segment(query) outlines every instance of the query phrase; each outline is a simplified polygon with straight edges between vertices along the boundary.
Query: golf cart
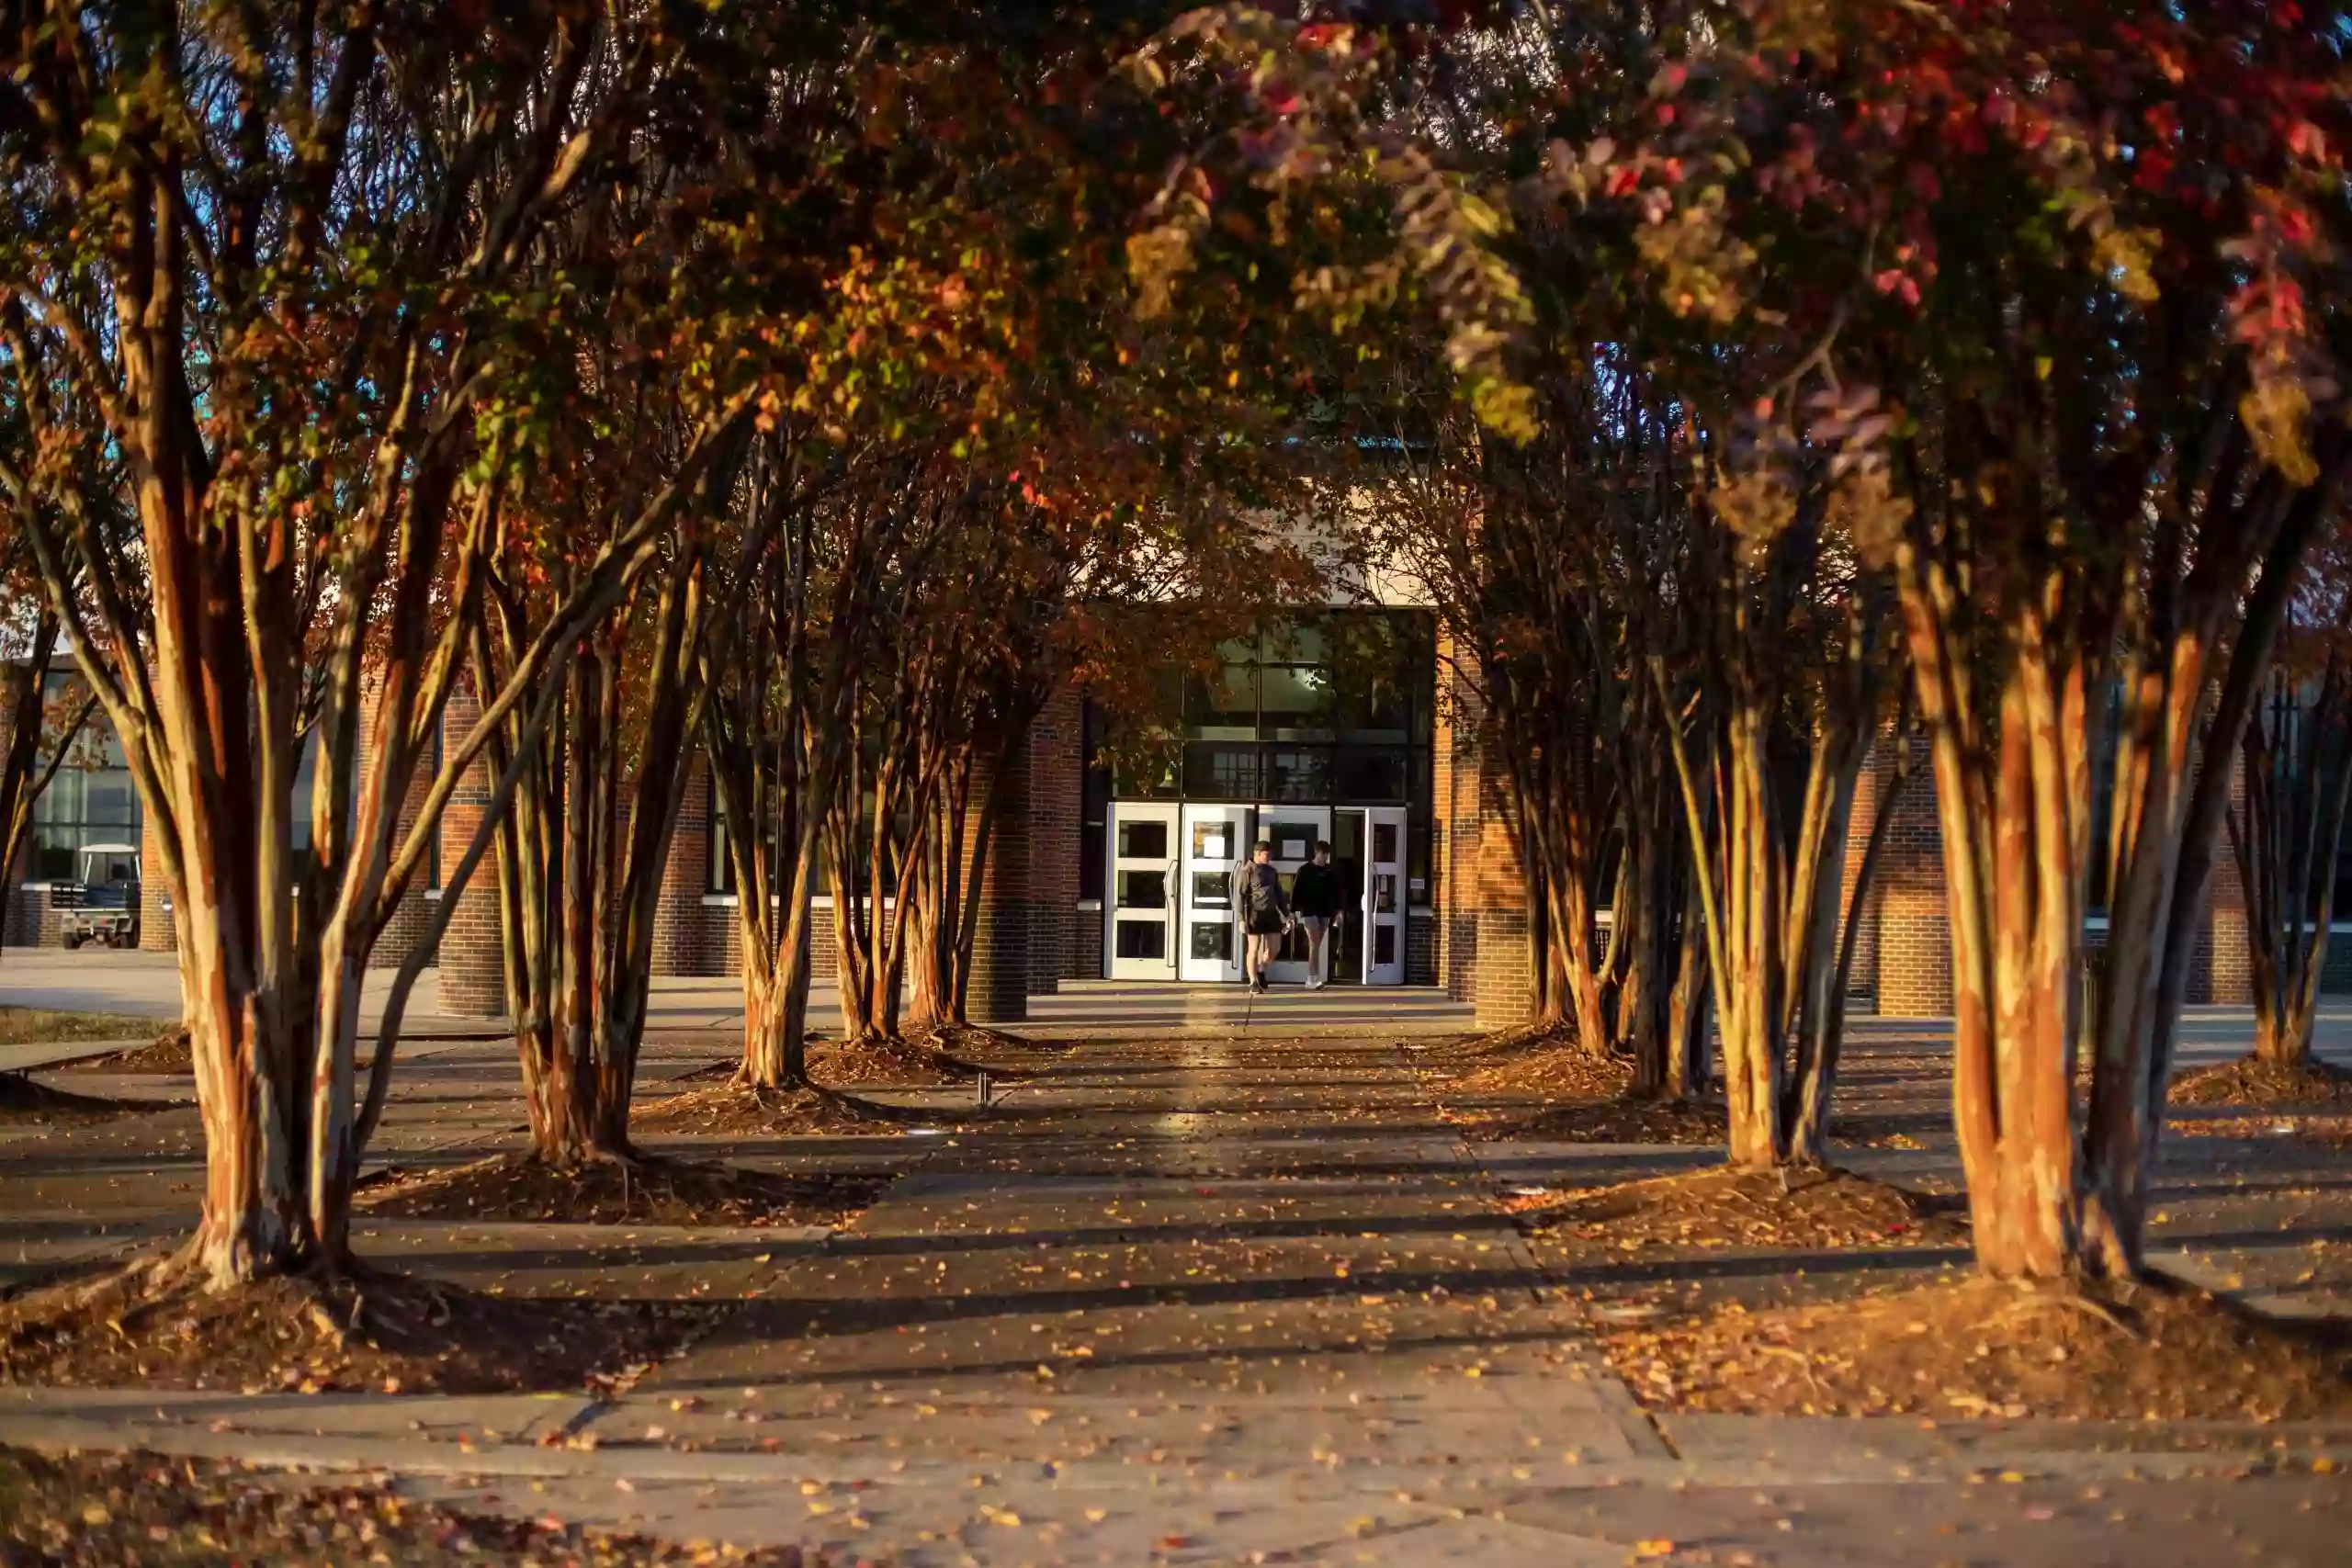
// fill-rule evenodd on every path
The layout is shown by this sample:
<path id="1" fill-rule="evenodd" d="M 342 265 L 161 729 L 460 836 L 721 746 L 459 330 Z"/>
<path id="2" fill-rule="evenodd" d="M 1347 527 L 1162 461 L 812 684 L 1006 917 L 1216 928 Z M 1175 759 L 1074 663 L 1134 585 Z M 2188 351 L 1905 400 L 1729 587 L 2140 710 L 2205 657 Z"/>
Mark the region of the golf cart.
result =
<path id="1" fill-rule="evenodd" d="M 141 904 L 140 852 L 136 846 L 122 844 L 92 844 L 82 847 L 79 857 L 80 881 L 52 886 L 51 897 L 59 920 L 62 944 L 70 951 L 91 942 L 119 949 L 137 946 Z"/>

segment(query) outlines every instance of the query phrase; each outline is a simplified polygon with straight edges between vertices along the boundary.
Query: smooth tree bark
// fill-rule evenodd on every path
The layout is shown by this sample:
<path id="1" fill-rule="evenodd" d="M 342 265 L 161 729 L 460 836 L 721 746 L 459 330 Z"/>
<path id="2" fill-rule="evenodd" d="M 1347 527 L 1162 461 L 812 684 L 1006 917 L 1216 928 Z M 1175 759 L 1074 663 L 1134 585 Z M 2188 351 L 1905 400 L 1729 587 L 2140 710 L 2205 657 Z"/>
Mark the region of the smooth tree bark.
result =
<path id="1" fill-rule="evenodd" d="M 744 956 L 745 1035 L 738 1082 L 756 1091 L 810 1089 L 806 1053 L 809 953 L 828 815 L 853 764 L 865 665 L 887 641 L 882 598 L 913 517 L 894 501 L 924 463 L 921 448 L 882 446 L 831 453 L 787 423 L 760 442 L 728 554 L 736 593 L 705 648 L 707 702 L 702 728 L 736 888 L 736 917 Z"/>
<path id="2" fill-rule="evenodd" d="M 122 461 L 141 540 L 133 558 L 77 519 L 22 509 L 53 607 L 126 754 L 172 900 L 208 1157 L 199 1224 L 175 1267 L 222 1284 L 346 1256 L 350 1197 L 392 1054 L 379 1049 L 363 1107 L 355 1069 L 362 976 L 373 944 L 427 860 L 443 806 L 501 719 L 560 669 L 579 636 L 643 564 L 668 508 L 655 505 L 580 576 L 577 596 L 485 704 L 481 724 L 447 750 L 419 814 L 403 825 L 398 808 L 430 749 L 475 610 L 508 444 L 477 423 L 486 389 L 511 374 L 540 299 L 510 287 L 547 221 L 574 200 L 630 125 L 675 39 L 561 5 L 469 29 L 385 28 L 383 8 L 366 4 L 316 11 L 20 17 L 0 45 L 16 111 L 6 123 L 21 237 L 0 283 L 0 345 L 40 444 L 77 440 L 75 411 L 90 409 Z M 305 745 L 316 757 L 309 801 L 294 786 Z"/>
<path id="3" fill-rule="evenodd" d="M 2141 498 L 2075 502 L 2100 538 L 2050 549 L 2037 475 L 2013 459 L 2042 393 L 2013 383 L 2010 405 L 1973 404 L 1946 416 L 1935 470 L 1976 477 L 1974 485 L 1911 486 L 1916 509 L 1897 528 L 1894 556 L 1938 796 L 1955 967 L 1955 1109 L 1981 1266 L 1996 1275 L 2053 1279 L 2137 1272 L 2177 1018 L 2212 844 L 2228 802 L 2229 740 L 2245 728 L 2300 556 L 2327 502 L 2327 486 L 2301 486 L 2258 464 L 2224 397 L 2199 441 L 2208 461 L 2184 469 L 2160 459 L 2142 479 L 2161 522 L 2144 533 L 2116 510 Z M 2084 923 L 2092 855 L 2101 857 L 2109 913 L 2106 948 L 2085 986 Z M 2103 749 L 2109 691 L 2115 693 L 2109 837 L 2092 841 L 2094 761 Z M 2008 592 L 1960 592 L 1962 558 Z M 2078 1062 L 2092 1066 L 2091 1089 L 2077 1116 L 2073 1086 Z M 2332 471 L 2346 463 L 2340 440 L 2322 445 Z"/>
<path id="4" fill-rule="evenodd" d="M 705 613 L 699 552 L 688 537 L 672 557 L 650 594 L 617 606 L 571 662 L 548 717 L 514 716 L 486 749 L 492 769 L 517 772 L 512 808 L 498 823 L 497 872 L 506 999 L 522 1071 L 533 1156 L 552 1167 L 635 1156 L 628 1124 L 650 993 L 655 916 L 704 697 L 695 654 Z M 474 665 L 493 682 L 528 642 L 516 596 L 502 591 L 475 646 Z"/>
<path id="5" fill-rule="evenodd" d="M 1724 1064 L 1731 1163 L 1750 1168 L 1826 1163 L 1827 1112 L 1843 1020 L 1839 940 L 1861 901 L 1845 899 L 1845 855 L 1860 776 L 1894 680 L 1886 647 L 1890 605 L 1883 574 L 1858 561 L 1847 543 L 1826 460 L 1794 418 L 1731 440 L 1728 418 L 1714 426 L 1686 414 L 1682 435 L 1666 420 L 1663 446 L 1679 477 L 1668 493 L 1692 498 L 1688 518 L 1658 517 L 1657 530 L 1679 529 L 1684 543 L 1675 592 L 1648 607 L 1641 621 L 1655 627 L 1673 618 L 1694 631 L 1691 656 L 1679 680 L 1662 652 L 1649 656 L 1660 708 L 1694 714 L 1671 720 L 1670 748 L 1695 869 L 1697 919 L 1706 949 Z M 1736 472 L 1722 467 L 1724 451 L 1740 451 Z"/>
<path id="6" fill-rule="evenodd" d="M 1766 426 L 1802 408 L 1860 559 L 1893 575 L 1915 703 L 1937 792 L 1954 969 L 1954 1108 L 1981 1267 L 1996 1275 L 2066 1280 L 2137 1272 L 2177 1028 L 2232 769 L 2306 544 L 2337 502 L 2348 457 L 2342 411 L 2346 208 L 2342 157 L 2352 126 L 2343 51 L 2300 14 L 2245 5 L 2132 14 L 2023 0 L 1972 27 L 1894 0 L 1822 17 L 1754 12 L 1655 35 L 1654 70 L 1600 70 L 1544 159 L 1544 186 L 1574 212 L 1573 234 L 1622 239 L 1618 273 L 1639 275 L 1653 321 L 1687 321 L 1702 367 L 1754 376 L 1744 418 Z M 2095 895 L 2108 910 L 2107 948 L 2088 967 L 2083 924 Z M 1611 81 L 1644 83 L 1640 112 L 1609 114 Z M 1713 955 L 1766 945 L 1727 929 Z M 1727 1037 L 1737 980 L 1717 975 Z"/>
<path id="7" fill-rule="evenodd" d="M 2250 715 L 2238 753 L 2243 798 L 2232 801 L 2224 818 L 2229 846 L 2245 897 L 2255 1023 L 2254 1059 L 2286 1075 L 2308 1071 L 2330 936 L 2347 801 L 2352 799 L 2352 669 L 2347 669 L 2339 626 L 2315 674 L 2290 664 L 2275 676 L 2271 695 Z"/>
<path id="8" fill-rule="evenodd" d="M 1525 1031 L 1539 1035 L 1569 1026 L 1582 1051 L 1606 1054 L 1612 1040 L 1596 920 L 1616 811 L 1611 767 L 1626 682 L 1611 660 L 1612 628 L 1594 572 L 1575 428 L 1523 452 L 1498 449 L 1476 431 L 1442 428 L 1390 437 L 1402 458 L 1384 487 L 1384 548 L 1428 590 L 1445 636 L 1442 660 L 1475 704 L 1478 750 L 1495 767 L 1504 819 L 1524 882 L 1533 987 Z"/>

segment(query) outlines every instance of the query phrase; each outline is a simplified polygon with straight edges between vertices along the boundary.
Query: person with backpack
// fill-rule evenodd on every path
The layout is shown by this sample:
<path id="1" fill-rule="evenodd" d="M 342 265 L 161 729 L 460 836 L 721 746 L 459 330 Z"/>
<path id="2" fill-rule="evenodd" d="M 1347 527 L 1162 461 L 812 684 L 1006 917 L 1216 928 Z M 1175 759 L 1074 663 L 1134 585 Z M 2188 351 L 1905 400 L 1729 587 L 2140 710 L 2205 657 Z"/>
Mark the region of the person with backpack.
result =
<path id="1" fill-rule="evenodd" d="M 1262 839 L 1255 843 L 1250 861 L 1237 871 L 1234 907 L 1243 935 L 1243 954 L 1245 970 L 1252 994 L 1264 994 L 1268 988 L 1264 974 L 1266 965 L 1274 961 L 1294 919 L 1283 889 L 1280 874 L 1272 863 L 1272 843 Z"/>
<path id="2" fill-rule="evenodd" d="M 1295 874 L 1291 895 L 1291 909 L 1306 932 L 1306 989 L 1320 989 L 1329 982 L 1325 969 L 1328 935 L 1340 910 L 1340 887 L 1330 860 L 1332 851 L 1329 841 L 1317 841 L 1312 860 Z"/>

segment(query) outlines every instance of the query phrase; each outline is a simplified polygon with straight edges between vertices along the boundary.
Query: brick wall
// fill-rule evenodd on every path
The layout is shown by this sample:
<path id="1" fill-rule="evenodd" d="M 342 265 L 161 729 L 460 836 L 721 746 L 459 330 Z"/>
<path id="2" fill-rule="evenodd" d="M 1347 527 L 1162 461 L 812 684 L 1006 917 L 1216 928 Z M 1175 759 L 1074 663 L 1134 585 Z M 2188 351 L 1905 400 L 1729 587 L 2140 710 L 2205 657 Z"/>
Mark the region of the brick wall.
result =
<path id="1" fill-rule="evenodd" d="M 1876 906 L 1875 1011 L 1889 1017 L 1930 1017 L 1949 1014 L 1952 999 L 1951 955 L 1936 795 L 1923 741 L 1915 739 L 1911 778 L 1897 800 L 1872 897 Z M 1892 759 L 1883 754 L 1873 760 L 1882 788 L 1892 778 Z"/>
<path id="2" fill-rule="evenodd" d="M 11 888 L 5 915 L 5 930 L 0 931 L 0 941 L 10 946 L 33 947 L 55 947 L 61 944 L 48 886 L 17 885 Z"/>
<path id="3" fill-rule="evenodd" d="M 1030 752 L 1024 744 L 1000 772 L 985 760 L 976 764 L 970 790 L 976 802 L 989 790 L 998 791 L 1001 804 L 986 861 L 982 866 L 967 997 L 967 1014 L 974 1023 L 1016 1022 L 1025 1019 L 1031 983 L 1031 908 L 1027 886 L 1031 854 L 1026 807 L 1030 791 Z M 967 833 L 964 844 L 968 876 L 977 835 Z"/>
<path id="4" fill-rule="evenodd" d="M 1857 945 L 1854 988 L 1862 991 L 1866 976 L 1874 993 L 1874 1010 L 1891 1017 L 1948 1016 L 1952 1004 L 1950 933 L 1935 789 L 1923 741 L 1915 739 L 1911 776 L 1897 803 L 1877 877 L 1866 898 Z M 2217 851 L 2192 960 L 2187 1000 L 2244 1005 L 2252 999 L 2245 897 L 2233 859 L 2224 847 Z M 1859 794 L 1849 848 L 1847 890 L 1849 897 L 1869 826 L 1865 807 L 1875 808 L 1875 793 Z M 1892 782 L 1893 761 L 1882 746 L 1866 769 L 1863 792 L 1883 791 Z M 2097 951 L 2105 945 L 2105 926 L 2098 924 L 2086 931 L 2086 950 Z M 1871 1010 L 1857 1000 L 1855 1011 Z"/>
<path id="5" fill-rule="evenodd" d="M 718 976 L 741 973 L 741 942 L 735 909 L 704 903 L 710 882 L 712 788 L 706 761 L 697 754 L 684 786 L 656 906 L 651 961 L 652 974 L 667 976 Z"/>
<path id="6" fill-rule="evenodd" d="M 421 942 L 426 941 L 435 904 L 426 895 L 433 878 L 428 865 L 415 877 L 369 954 L 370 968 L 396 968 L 407 961 Z M 417 818 L 429 794 L 435 772 L 434 752 L 428 750 L 412 774 L 410 784 L 397 810 L 393 852 L 396 857 Z M 360 777 L 365 777 L 374 715 L 371 707 L 361 739 Z"/>
<path id="7" fill-rule="evenodd" d="M 1878 959 L 1879 908 L 1875 896 L 1865 899 L 1859 909 L 1855 907 L 1860 874 L 1883 789 L 1892 777 L 1884 766 L 1883 747 L 1879 747 L 1865 761 L 1857 784 L 1846 840 L 1840 886 L 1841 942 L 1848 923 L 1854 927 L 1854 963 L 1849 977 L 1849 1009 L 1854 1012 L 1869 1011 L 1875 1006 Z"/>
<path id="8" fill-rule="evenodd" d="M 1062 977 L 1073 969 L 1080 933 L 1077 908 L 1083 782 L 1082 699 L 1075 686 L 1057 689 L 1032 725 L 1027 743 L 1028 761 L 1025 795 L 1027 857 L 1025 895 L 1029 932 L 1027 994 L 1054 995 Z"/>
<path id="9" fill-rule="evenodd" d="M 1408 914 L 1405 982 L 1413 986 L 1435 986 L 1438 982 L 1438 940 L 1439 921 L 1432 909 L 1412 908 Z"/>
<path id="10" fill-rule="evenodd" d="M 1430 973 L 1456 999 L 1471 1002 L 1480 1029 L 1498 1028 L 1524 1021 L 1532 1014 L 1535 982 L 1525 878 L 1507 826 L 1500 777 L 1491 762 L 1491 728 L 1477 695 L 1449 659 L 1455 651 L 1442 634 L 1439 670 L 1440 693 L 1432 759 L 1434 805 L 1431 860 L 1439 884 L 1430 942 Z"/>
<path id="11" fill-rule="evenodd" d="M 498 902 L 495 850 L 486 852 L 448 920 L 437 954 L 441 1006 L 451 1015 L 498 1019 L 505 1014 L 503 949 Z M 439 824 L 441 864 L 450 875 L 467 852 L 483 818 L 492 782 L 486 759 L 477 759 L 451 796 Z M 479 708 L 471 692 L 461 685 L 450 697 L 444 710 L 444 745 L 453 750 L 478 720 Z"/>
<path id="12" fill-rule="evenodd" d="M 2215 846 L 2194 949 L 2186 999 L 2190 1002 L 2251 1005 L 2252 979 L 2248 938 L 2246 897 L 2236 863 L 2224 839 Z M 2233 751 L 2231 757 L 2231 795 L 2233 807 L 2243 809 L 2245 790 L 2241 758 Z"/>
<path id="13" fill-rule="evenodd" d="M 1104 916 L 1100 900 L 1091 900 L 1091 907 L 1072 911 L 1075 935 L 1066 975 L 1067 978 L 1100 980 L 1105 977 L 1105 952 Z"/>
<path id="14" fill-rule="evenodd" d="M 169 886 L 164 873 L 164 859 L 152 814 L 142 812 L 141 842 L 141 906 L 140 948 L 144 951 L 173 952 L 176 949 L 175 923 L 170 905 Z"/>
<path id="15" fill-rule="evenodd" d="M 1435 884 L 1434 979 L 1454 1001 L 1473 1000 L 1472 975 L 1477 951 L 1476 910 L 1467 896 L 1473 869 L 1478 831 L 1475 791 L 1477 764 L 1476 733 L 1484 715 L 1480 701 L 1450 663 L 1453 644 L 1441 632 L 1437 677 L 1438 700 L 1433 736 L 1431 866 Z"/>

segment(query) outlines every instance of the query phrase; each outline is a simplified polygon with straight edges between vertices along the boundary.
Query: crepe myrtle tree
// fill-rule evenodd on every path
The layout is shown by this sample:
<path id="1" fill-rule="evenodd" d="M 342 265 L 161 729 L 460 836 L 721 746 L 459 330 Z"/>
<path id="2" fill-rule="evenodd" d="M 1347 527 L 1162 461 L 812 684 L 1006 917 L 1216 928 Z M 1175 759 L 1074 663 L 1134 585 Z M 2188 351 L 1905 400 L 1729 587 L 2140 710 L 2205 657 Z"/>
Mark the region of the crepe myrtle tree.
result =
<path id="1" fill-rule="evenodd" d="M 1597 188 L 1645 209 L 1648 288 L 1668 308 L 1780 325 L 1834 411 L 1808 434 L 1840 448 L 1837 496 L 1860 555 L 1892 576 L 1937 798 L 1950 909 L 1955 998 L 1954 1106 L 1980 1265 L 1993 1275 L 2067 1280 L 2136 1272 L 2180 1003 L 2237 744 L 2261 685 L 2304 549 L 2336 501 L 2352 453 L 2341 406 L 2352 230 L 2341 157 L 2352 123 L 2340 36 L 2294 7 L 2222 4 L 2176 14 L 2037 3 L 1956 13 L 1889 4 L 1829 12 L 1717 14 L 1709 44 L 1650 75 L 1650 129 L 1555 155 Z M 2109 897 L 2108 946 L 2088 967 L 2082 926 L 2095 856 Z M 2094 836 L 2100 757 L 2112 752 L 2106 831 Z"/>
<path id="2" fill-rule="evenodd" d="M 2341 517 L 2311 558 L 2284 626 L 2263 698 L 2250 711 L 2238 750 L 2239 784 L 2224 813 L 2226 840 L 2245 893 L 2255 1022 L 2253 1061 L 2284 1081 L 2324 1070 L 2312 1050 L 2333 918 L 2347 801 L 2352 799 L 2352 625 L 2346 531 Z"/>
<path id="3" fill-rule="evenodd" d="M 668 123 L 682 34 L 698 15 L 555 4 L 482 13 L 453 28 L 436 6 L 361 2 L 316 7 L 11 7 L 0 47 L 0 146 L 12 221 L 0 258 L 0 361 L 44 455 L 70 445 L 87 409 L 119 457 L 139 544 L 127 550 L 82 516 L 19 507 L 63 636 L 125 750 L 171 898 L 208 1154 L 199 1224 L 189 1246 L 157 1272 L 224 1284 L 346 1258 L 350 1195 L 393 1053 L 379 1048 L 364 1108 L 355 1076 L 361 976 L 372 945 L 426 859 L 443 806 L 501 719 L 559 679 L 571 649 L 651 556 L 679 501 L 679 482 L 639 499 L 439 768 L 413 824 L 396 809 L 426 758 L 475 616 L 509 470 L 535 414 L 499 394 L 548 308 L 524 268 L 543 232 L 627 158 L 629 130 Z M 695 425 L 706 448 L 733 419 L 741 398 L 720 372 L 704 395 Z M 297 769 L 305 744 L 316 747 L 310 799 L 298 799 Z"/>
<path id="4" fill-rule="evenodd" d="M 1299 491 L 1273 429 L 1299 393 L 1283 276 L 1218 249 L 1181 302 L 1154 299 L 1133 279 L 1125 239 L 1171 149 L 1191 130 L 1115 67 L 1137 35 L 1131 24 L 1003 7 L 931 28 L 900 28 L 878 44 L 892 64 L 850 89 L 854 239 L 812 273 L 817 292 L 790 333 L 797 382 L 776 432 L 758 445 L 728 523 L 714 534 L 715 590 L 704 723 L 745 952 L 746 1034 L 741 1082 L 758 1091 L 806 1089 L 805 1013 L 812 897 L 820 875 L 837 881 L 833 917 L 851 1029 L 893 1032 L 901 975 L 916 978 L 919 1021 L 955 1028 L 963 1019 L 981 874 L 1002 803 L 981 782 L 1001 774 L 1056 678 L 1078 672 L 1110 605 L 1177 591 L 1291 592 L 1300 578 L 1260 547 L 1232 547 L 1252 516 Z M 910 897 L 860 901 L 894 883 Z"/>

